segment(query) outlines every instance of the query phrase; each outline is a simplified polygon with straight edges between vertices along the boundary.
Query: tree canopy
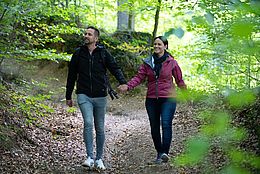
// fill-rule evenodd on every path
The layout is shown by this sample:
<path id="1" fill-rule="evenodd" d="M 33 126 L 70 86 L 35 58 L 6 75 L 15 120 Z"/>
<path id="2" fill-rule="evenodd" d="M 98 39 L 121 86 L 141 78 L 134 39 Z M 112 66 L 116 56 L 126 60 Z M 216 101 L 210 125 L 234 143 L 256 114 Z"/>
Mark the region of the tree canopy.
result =
<path id="1" fill-rule="evenodd" d="M 117 13 L 120 11 L 128 11 L 134 18 L 135 31 L 140 32 L 146 32 L 152 35 L 164 35 L 169 38 L 170 51 L 180 62 L 183 67 L 185 75 L 190 85 L 206 91 L 222 90 L 228 88 L 241 89 L 259 86 L 259 5 L 259 1 L 251 0 L 246 0 L 242 1 L 236 0 L 216 0 L 200 1 L 196 0 L 186 1 L 182 0 L 176 1 L 171 0 L 163 1 L 159 0 L 125 1 L 119 6 L 116 1 L 90 0 L 86 1 L 78 0 L 56 0 L 45 0 L 33 1 L 29 0 L 23 1 L 14 0 L 12 1 L 1 1 L 0 5 L 1 16 L 0 20 L 1 30 L 1 58 L 18 56 L 25 57 L 57 59 L 69 59 L 73 50 L 64 49 L 64 45 L 72 44 L 72 42 L 79 42 L 84 27 L 88 25 L 93 25 L 99 27 L 107 35 L 117 30 Z"/>

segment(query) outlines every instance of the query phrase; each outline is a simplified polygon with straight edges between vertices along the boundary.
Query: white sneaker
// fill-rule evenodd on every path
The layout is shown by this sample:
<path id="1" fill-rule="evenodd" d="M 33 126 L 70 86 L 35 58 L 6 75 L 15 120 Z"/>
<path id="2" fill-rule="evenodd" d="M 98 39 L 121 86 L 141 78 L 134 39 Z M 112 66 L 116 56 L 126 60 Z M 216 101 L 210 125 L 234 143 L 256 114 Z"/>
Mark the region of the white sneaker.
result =
<path id="1" fill-rule="evenodd" d="M 106 169 L 103 163 L 102 159 L 98 159 L 100 160 L 96 160 L 95 163 L 95 167 L 100 170 L 105 170 Z"/>
<path id="2" fill-rule="evenodd" d="M 165 153 L 164 152 L 161 156 L 162 162 L 167 163 L 169 159 L 169 156 Z"/>
<path id="3" fill-rule="evenodd" d="M 83 162 L 82 166 L 89 167 L 91 170 L 94 166 L 94 160 L 90 157 L 89 157 Z"/>

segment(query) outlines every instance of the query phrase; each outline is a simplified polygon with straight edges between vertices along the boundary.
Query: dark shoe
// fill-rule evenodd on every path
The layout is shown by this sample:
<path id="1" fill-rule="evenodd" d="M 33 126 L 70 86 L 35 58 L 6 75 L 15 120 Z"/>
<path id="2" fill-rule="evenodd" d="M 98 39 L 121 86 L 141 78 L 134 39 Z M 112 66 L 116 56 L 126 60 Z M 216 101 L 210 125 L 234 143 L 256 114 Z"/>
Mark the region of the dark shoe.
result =
<path id="1" fill-rule="evenodd" d="M 163 163 L 167 163 L 169 160 L 169 156 L 165 153 L 164 153 L 161 155 L 161 159 Z"/>
<path id="2" fill-rule="evenodd" d="M 161 164 L 162 163 L 162 159 L 161 158 L 157 158 L 154 162 L 156 164 Z"/>
<path id="3" fill-rule="evenodd" d="M 158 153 L 155 161 L 153 162 L 156 164 L 161 164 L 162 162 L 161 155 L 163 154 L 159 153 Z"/>

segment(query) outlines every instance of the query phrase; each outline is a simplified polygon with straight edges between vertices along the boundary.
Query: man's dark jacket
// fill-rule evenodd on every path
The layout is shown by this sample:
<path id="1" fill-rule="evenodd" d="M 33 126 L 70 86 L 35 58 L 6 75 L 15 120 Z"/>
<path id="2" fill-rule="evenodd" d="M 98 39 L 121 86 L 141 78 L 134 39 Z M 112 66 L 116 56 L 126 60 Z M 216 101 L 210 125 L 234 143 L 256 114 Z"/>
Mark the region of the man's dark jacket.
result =
<path id="1" fill-rule="evenodd" d="M 97 46 L 93 51 L 91 56 L 86 46 L 82 46 L 77 49 L 73 55 L 69 64 L 69 68 L 66 89 L 66 99 L 70 101 L 76 80 L 77 84 L 76 94 L 85 94 L 89 97 L 93 98 L 94 97 L 103 97 L 107 96 L 107 84 L 106 69 L 108 69 L 111 73 L 118 80 L 120 84 L 126 84 L 126 81 L 122 72 L 120 68 L 117 64 L 115 60 L 111 55 L 104 47 Z M 101 52 L 103 48 L 104 58 L 102 58 Z"/>

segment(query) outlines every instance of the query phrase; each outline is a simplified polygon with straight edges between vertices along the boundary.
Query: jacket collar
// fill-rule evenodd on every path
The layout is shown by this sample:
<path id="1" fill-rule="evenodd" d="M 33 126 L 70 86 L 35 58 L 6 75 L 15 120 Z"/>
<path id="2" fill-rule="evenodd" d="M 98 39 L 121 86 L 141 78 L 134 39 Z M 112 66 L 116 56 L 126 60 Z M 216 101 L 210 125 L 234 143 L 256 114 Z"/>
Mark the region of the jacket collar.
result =
<path id="1" fill-rule="evenodd" d="M 152 56 L 150 56 L 148 57 L 143 59 L 143 62 L 148 65 L 152 68 L 153 68 L 153 63 L 154 65 Z M 170 54 L 167 59 L 164 61 L 169 61 L 170 59 L 169 60 L 170 56 Z"/>
<path id="2" fill-rule="evenodd" d="M 99 44 L 97 44 L 95 50 L 94 48 L 93 52 L 99 51 L 106 48 L 104 47 L 106 46 Z M 80 48 L 86 51 L 88 51 L 88 47 L 85 45 L 81 45 Z"/>

